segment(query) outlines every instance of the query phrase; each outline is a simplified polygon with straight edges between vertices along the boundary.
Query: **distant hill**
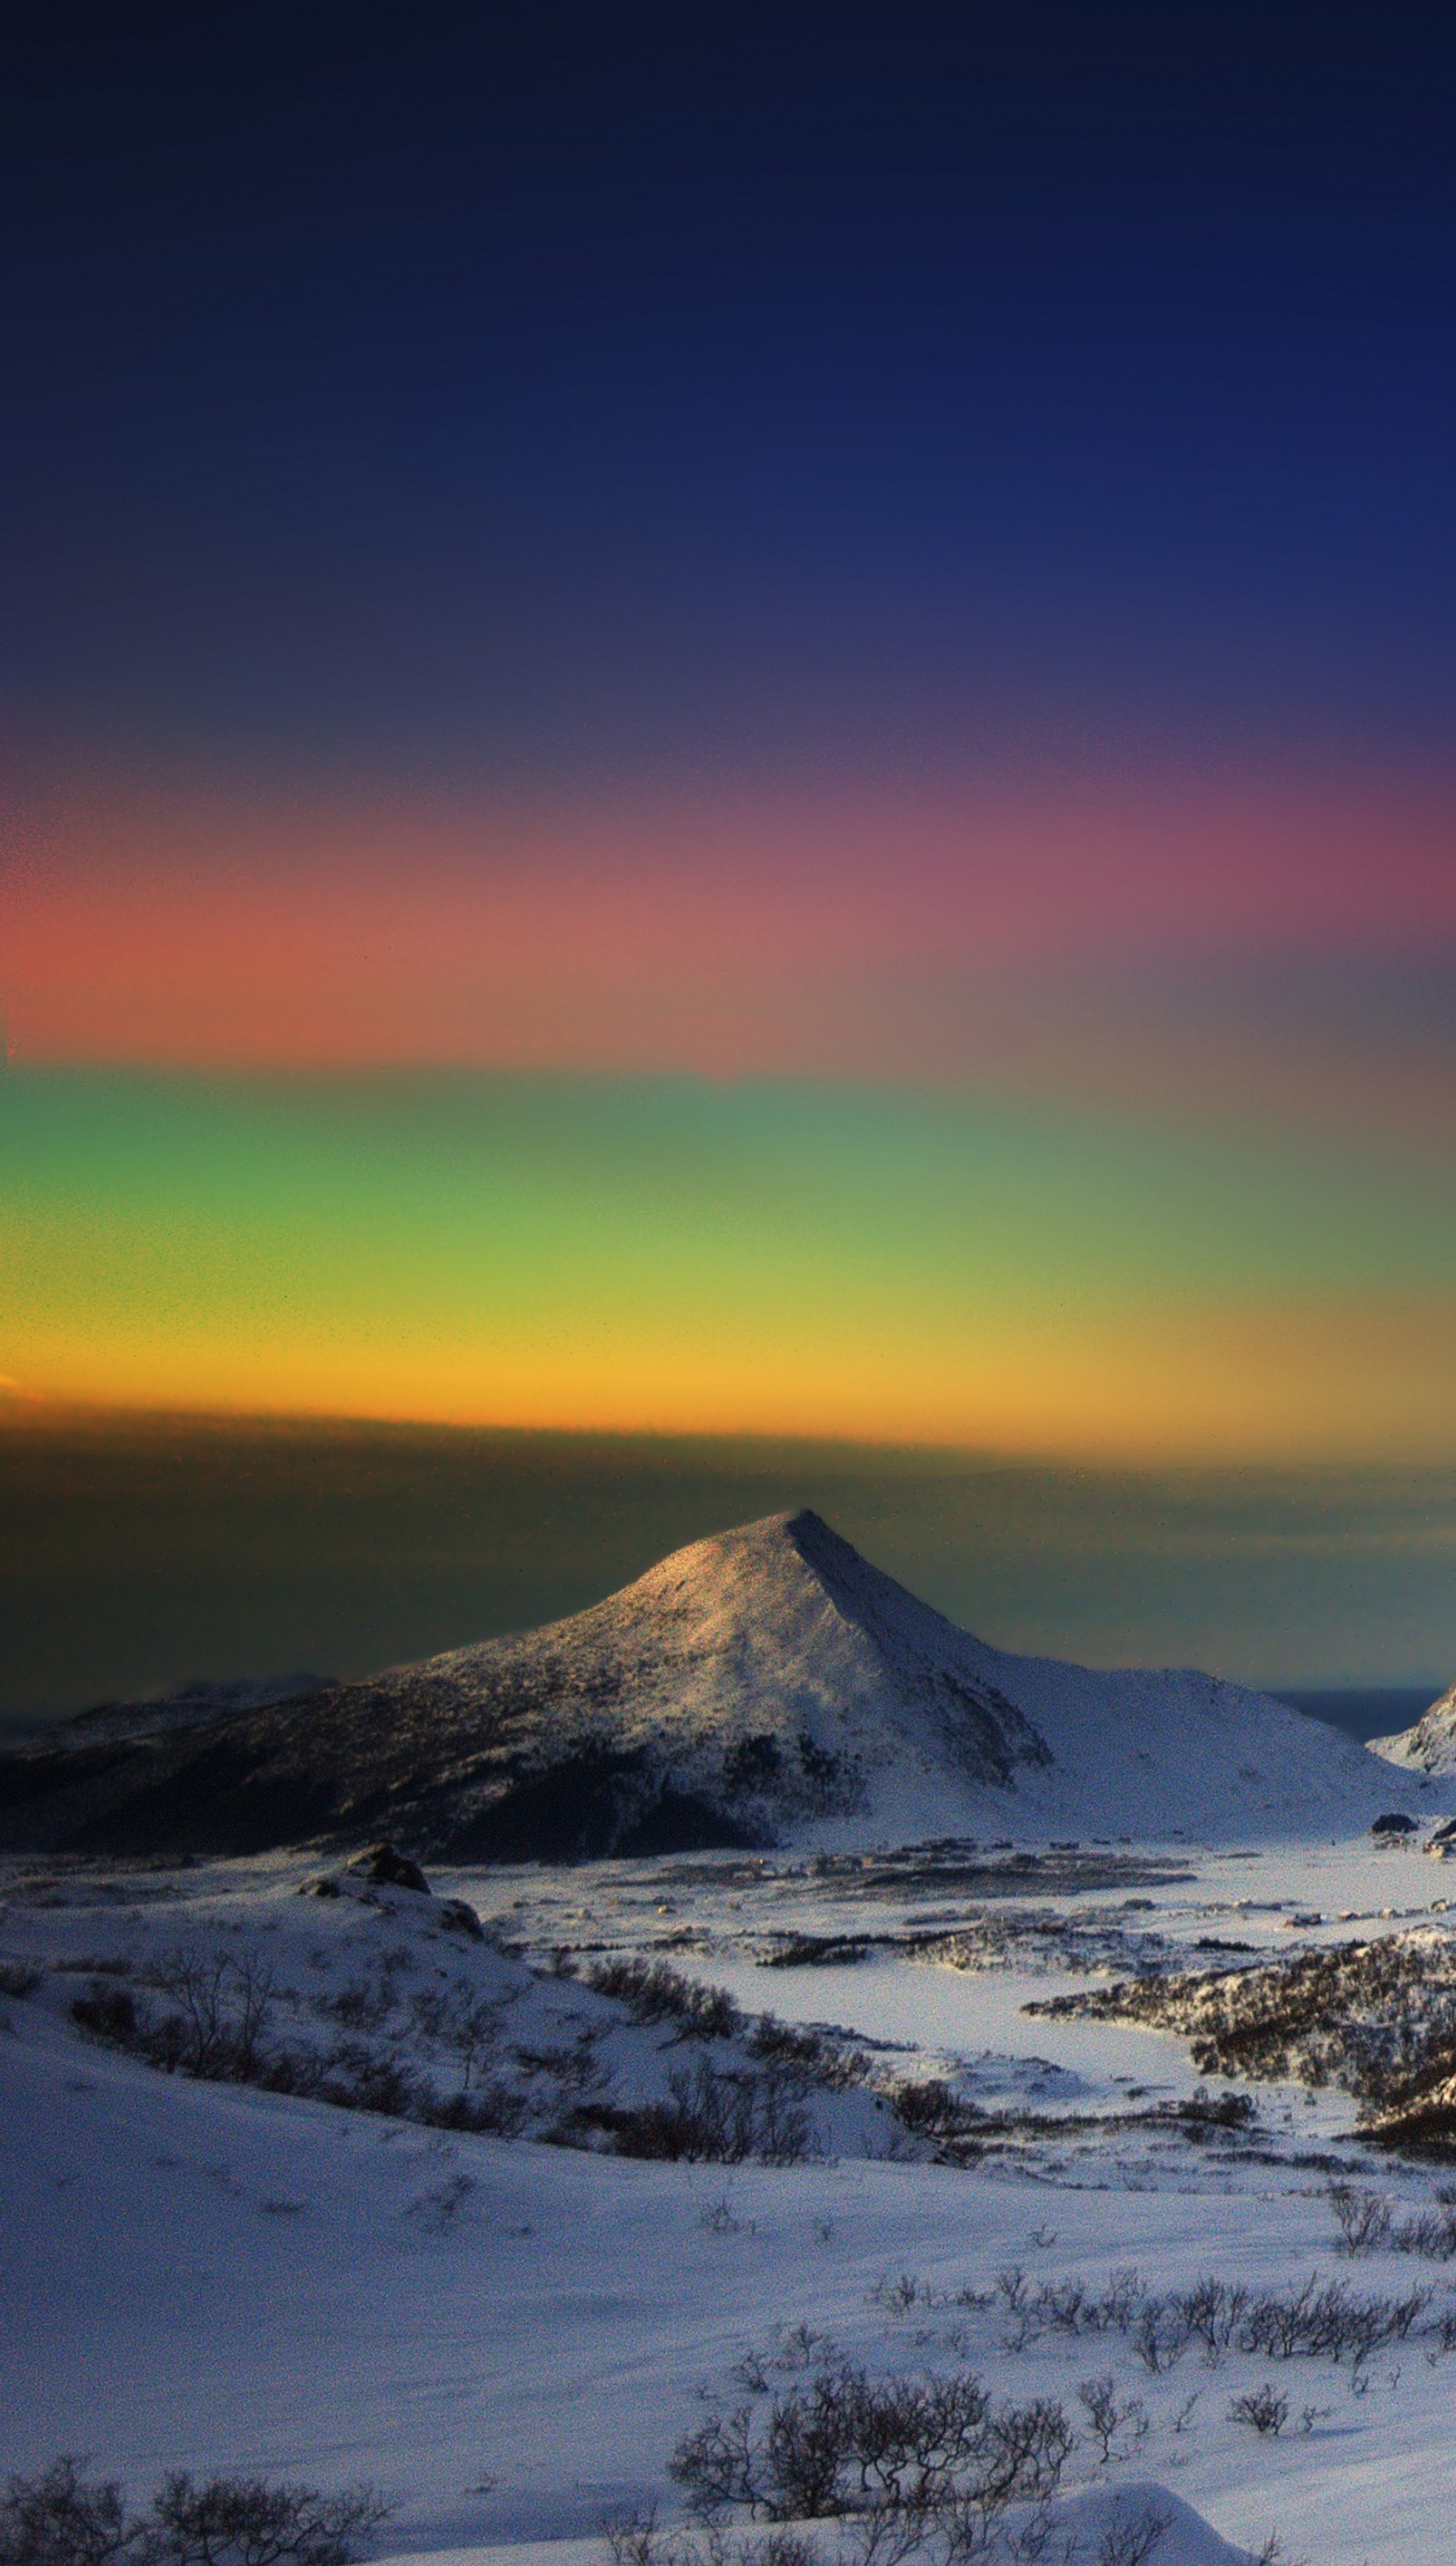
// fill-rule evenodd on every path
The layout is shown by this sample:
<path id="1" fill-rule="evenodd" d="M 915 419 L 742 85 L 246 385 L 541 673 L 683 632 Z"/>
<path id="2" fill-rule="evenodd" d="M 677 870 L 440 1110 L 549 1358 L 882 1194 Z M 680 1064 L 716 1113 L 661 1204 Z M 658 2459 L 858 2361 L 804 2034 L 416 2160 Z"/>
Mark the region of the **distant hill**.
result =
<path id="1" fill-rule="evenodd" d="M 0 1761 L 0 1842 L 87 1851 L 240 1853 L 288 1843 L 384 1833 L 435 1859 L 488 1862 L 790 1844 L 828 1848 L 955 1834 L 1247 1837 L 1350 1833 L 1386 1805 L 1420 1807 L 1423 1785 L 1280 1701 L 1191 1670 L 1104 1672 L 1003 1653 L 960 1630 L 869 1564 L 813 1512 L 769 1517 L 681 1549 L 601 1605 L 537 1632 L 462 1649 L 378 1676 L 179 1722 L 173 1708 L 149 1727 L 97 1736 L 83 1719 Z"/>
<path id="2" fill-rule="evenodd" d="M 1435 1777 L 1456 1776 L 1456 1683 L 1426 1708 L 1415 1722 L 1400 1732 L 1371 1738 L 1371 1750 L 1391 1763 Z"/>

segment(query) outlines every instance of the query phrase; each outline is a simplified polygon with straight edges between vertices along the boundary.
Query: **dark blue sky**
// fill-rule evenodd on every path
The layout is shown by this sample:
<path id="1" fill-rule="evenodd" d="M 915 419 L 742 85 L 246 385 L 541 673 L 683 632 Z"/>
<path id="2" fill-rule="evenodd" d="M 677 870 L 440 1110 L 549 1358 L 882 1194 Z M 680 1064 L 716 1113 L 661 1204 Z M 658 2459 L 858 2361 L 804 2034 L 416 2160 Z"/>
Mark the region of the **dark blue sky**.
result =
<path id="1" fill-rule="evenodd" d="M 1452 22 L 1435 8 L 655 7 L 359 7 L 290 0 L 290 6 L 32 8 L 12 43 L 2 143 L 13 246 L 6 297 L 13 708 L 48 755 L 523 778 L 1032 762 L 1444 760 L 1452 686 Z"/>

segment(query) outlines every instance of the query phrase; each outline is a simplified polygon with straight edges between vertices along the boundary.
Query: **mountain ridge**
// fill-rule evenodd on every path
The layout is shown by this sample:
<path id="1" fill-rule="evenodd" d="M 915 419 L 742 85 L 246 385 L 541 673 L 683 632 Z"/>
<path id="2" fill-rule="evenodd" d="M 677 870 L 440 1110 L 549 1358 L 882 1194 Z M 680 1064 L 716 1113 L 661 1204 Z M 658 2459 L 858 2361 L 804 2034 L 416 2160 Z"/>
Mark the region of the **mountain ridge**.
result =
<path id="1" fill-rule="evenodd" d="M 1150 1835 L 1343 1832 L 1428 1789 L 1300 1711 L 1191 1669 L 1099 1671 L 1002 1652 L 950 1622 L 875 1567 L 807 1508 L 715 1534 L 673 1553 L 598 1605 L 537 1631 L 473 1644 L 369 1678 L 186 1723 L 100 1737 L 72 1722 L 70 1737 L 0 1761 L 0 1843 L 96 1852 L 251 1853 L 277 1844 L 387 1833 L 423 1855 L 469 1863 L 795 1844 L 829 1849 L 951 1833 Z"/>
<path id="2" fill-rule="evenodd" d="M 1435 1777 L 1456 1776 L 1456 1683 L 1451 1684 L 1407 1729 L 1369 1740 L 1370 1750 L 1394 1765 Z"/>

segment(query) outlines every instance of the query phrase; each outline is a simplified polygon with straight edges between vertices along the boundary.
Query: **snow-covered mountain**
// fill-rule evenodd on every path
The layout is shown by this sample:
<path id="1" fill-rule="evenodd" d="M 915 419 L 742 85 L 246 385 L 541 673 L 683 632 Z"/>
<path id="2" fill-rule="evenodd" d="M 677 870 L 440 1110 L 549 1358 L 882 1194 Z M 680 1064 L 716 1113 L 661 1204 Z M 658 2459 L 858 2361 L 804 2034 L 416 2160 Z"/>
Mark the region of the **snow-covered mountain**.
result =
<path id="1" fill-rule="evenodd" d="M 1391 1763 L 1435 1777 L 1456 1776 L 1456 1684 L 1451 1685 L 1409 1728 L 1394 1734 L 1370 1739 L 1370 1751 Z"/>
<path id="2" fill-rule="evenodd" d="M 300 1670 L 279 1675 L 212 1680 L 198 1677 L 166 1694 L 109 1701 L 78 1714 L 70 1728 L 96 1741 L 146 1735 L 167 1727 L 186 1727 L 233 1713 L 260 1708 L 324 1688 L 331 1679 L 314 1672 Z"/>
<path id="3" fill-rule="evenodd" d="M 866 1562 L 816 1514 L 779 1515 L 690 1545 L 593 1609 L 532 1634 L 480 1643 L 370 1679 L 187 1724 L 96 1740 L 83 1723 L 0 1764 L 0 1842 L 88 1850 L 245 1852 L 293 1841 L 385 1832 L 421 1853 L 468 1863 L 792 1843 L 829 1849 L 949 1835 L 1303 1836 L 1349 1833 L 1386 1806 L 1420 1807 L 1430 1784 L 1394 1771 L 1325 1724 L 1259 1694 L 1191 1670 L 1101 1672 L 1001 1652 L 957 1628 Z"/>

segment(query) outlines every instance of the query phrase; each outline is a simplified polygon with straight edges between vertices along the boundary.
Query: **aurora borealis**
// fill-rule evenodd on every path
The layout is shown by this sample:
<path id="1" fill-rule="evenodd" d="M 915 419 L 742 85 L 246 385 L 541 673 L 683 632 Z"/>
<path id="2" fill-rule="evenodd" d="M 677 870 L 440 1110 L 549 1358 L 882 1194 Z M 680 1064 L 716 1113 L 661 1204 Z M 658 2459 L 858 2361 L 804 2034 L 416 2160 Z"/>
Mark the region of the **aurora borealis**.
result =
<path id="1" fill-rule="evenodd" d="M 837 1438 L 1093 1466 L 1443 1467 L 1456 1439 L 1456 760 L 1451 747 L 1452 42 L 1428 11 L 1000 8 L 365 7 L 36 12 L 6 106 L 9 622 L 0 977 L 11 1059 L 0 1089 L 0 1410 L 29 1430 L 80 1406 L 597 1432 Z"/>

